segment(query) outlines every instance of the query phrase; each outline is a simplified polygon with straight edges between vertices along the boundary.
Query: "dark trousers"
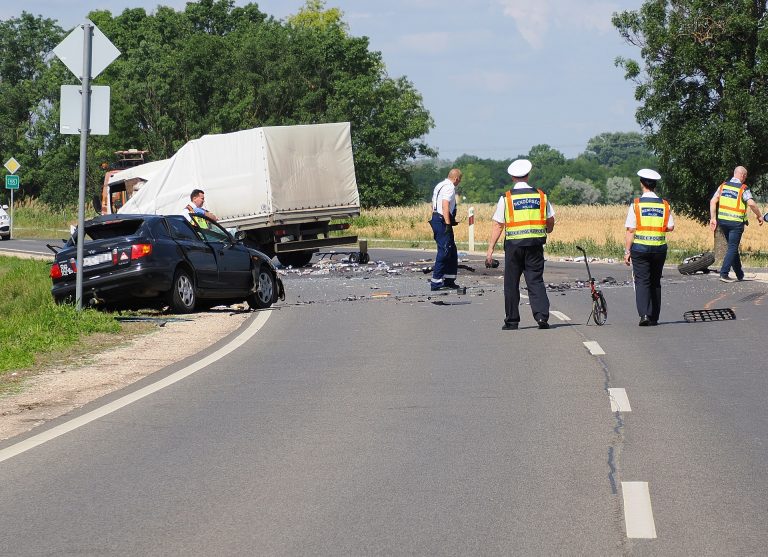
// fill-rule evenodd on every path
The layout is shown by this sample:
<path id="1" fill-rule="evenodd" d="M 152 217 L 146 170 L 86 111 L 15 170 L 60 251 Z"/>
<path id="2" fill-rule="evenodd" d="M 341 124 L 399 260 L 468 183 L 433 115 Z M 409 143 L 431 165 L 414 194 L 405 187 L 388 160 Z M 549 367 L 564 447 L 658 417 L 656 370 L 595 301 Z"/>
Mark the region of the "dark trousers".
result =
<path id="1" fill-rule="evenodd" d="M 543 245 L 525 246 L 517 246 L 507 242 L 505 248 L 504 290 L 505 306 L 505 324 L 517 324 L 520 320 L 519 304 L 520 300 L 520 279 L 521 275 L 525 276 L 532 313 L 536 321 L 549 321 L 549 302 L 543 278 L 544 262 Z"/>
<path id="2" fill-rule="evenodd" d="M 724 257 L 720 271 L 720 277 L 727 277 L 732 267 L 737 279 L 741 280 L 744 276 L 739 253 L 739 244 L 744 231 L 744 224 L 740 223 L 724 221 L 718 221 L 718 227 L 720 231 L 724 236 L 727 242 L 727 251 Z"/>
<path id="3" fill-rule="evenodd" d="M 454 239 L 453 227 L 445 224 L 442 216 L 438 213 L 433 213 L 430 223 L 435 241 L 437 245 L 437 252 L 432 277 L 432 284 L 443 284 L 445 279 L 449 284 L 456 281 L 458 266 L 458 254 L 456 245 Z"/>
<path id="4" fill-rule="evenodd" d="M 658 321 L 661 307 L 661 281 L 666 255 L 666 250 L 659 252 L 648 252 L 631 250 L 631 260 L 633 268 L 637 311 L 640 317 L 647 316 L 652 321 Z"/>

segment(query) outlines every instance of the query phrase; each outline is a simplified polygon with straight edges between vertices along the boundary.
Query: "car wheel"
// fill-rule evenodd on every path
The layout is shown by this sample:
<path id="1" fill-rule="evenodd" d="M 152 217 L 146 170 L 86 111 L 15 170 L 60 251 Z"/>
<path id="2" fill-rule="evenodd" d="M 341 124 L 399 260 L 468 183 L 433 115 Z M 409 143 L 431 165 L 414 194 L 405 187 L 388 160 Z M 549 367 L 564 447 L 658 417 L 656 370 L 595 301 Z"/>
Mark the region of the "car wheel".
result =
<path id="1" fill-rule="evenodd" d="M 196 297 L 193 283 L 187 271 L 178 269 L 174 277 L 173 284 L 171 292 L 170 303 L 172 310 L 176 313 L 190 313 L 195 309 Z"/>
<path id="2" fill-rule="evenodd" d="M 267 267 L 263 267 L 259 269 L 258 278 L 258 284 L 257 291 L 251 294 L 247 299 L 247 303 L 251 309 L 262 309 L 269 308 L 272 304 L 275 298 L 276 288 L 276 281 L 274 276 Z"/>
<path id="3" fill-rule="evenodd" d="M 715 258 L 713 252 L 706 252 L 684 259 L 678 267 L 679 272 L 684 275 L 693 274 L 699 271 L 708 272 L 708 267 L 714 263 Z"/>

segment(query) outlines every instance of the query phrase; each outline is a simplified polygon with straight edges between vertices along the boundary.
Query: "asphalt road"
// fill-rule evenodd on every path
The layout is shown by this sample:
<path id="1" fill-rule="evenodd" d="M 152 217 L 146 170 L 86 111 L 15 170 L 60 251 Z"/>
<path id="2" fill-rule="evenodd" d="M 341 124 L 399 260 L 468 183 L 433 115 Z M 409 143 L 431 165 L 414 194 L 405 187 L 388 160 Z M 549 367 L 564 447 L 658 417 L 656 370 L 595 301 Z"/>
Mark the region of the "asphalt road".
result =
<path id="1" fill-rule="evenodd" d="M 165 389 L 0 464 L 0 553 L 10 555 L 554 555 L 763 555 L 768 544 L 768 481 L 768 412 L 764 400 L 768 387 L 764 354 L 766 282 L 722 284 L 711 275 L 681 276 L 673 267 L 666 271 L 661 325 L 640 329 L 626 266 L 591 264 L 597 279 L 614 278 L 603 289 L 610 309 L 606 326 L 584 325 L 590 308 L 583 263 L 549 262 L 545 275 L 555 316 L 550 330 L 537 330 L 527 305 L 522 308 L 521 330 L 502 331 L 501 269 L 486 271 L 479 256 L 465 258 L 475 272 L 459 271 L 468 293 L 429 293 L 418 252 L 371 250 L 377 264 L 362 269 L 338 265 L 284 276 L 288 298 L 271 311 L 265 326 L 240 349 Z M 686 310 L 732 307 L 736 320 L 686 324 L 682 317 Z M 199 354 L 107 399 L 112 400 L 201 359 Z M 100 400 L 76 414 L 96 408 Z"/>

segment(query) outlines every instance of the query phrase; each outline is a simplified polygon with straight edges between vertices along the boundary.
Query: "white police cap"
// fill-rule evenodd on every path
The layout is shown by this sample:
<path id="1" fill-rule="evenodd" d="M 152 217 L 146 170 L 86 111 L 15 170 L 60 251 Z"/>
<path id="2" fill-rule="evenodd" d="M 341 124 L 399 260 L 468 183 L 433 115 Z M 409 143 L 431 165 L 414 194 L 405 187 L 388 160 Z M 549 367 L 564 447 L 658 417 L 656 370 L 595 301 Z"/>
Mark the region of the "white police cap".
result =
<path id="1" fill-rule="evenodd" d="M 527 176 L 530 172 L 532 168 L 532 164 L 529 160 L 525 159 L 518 159 L 511 163 L 508 169 L 508 173 L 513 177 L 521 178 Z"/>
<path id="2" fill-rule="evenodd" d="M 659 173 L 651 169 L 644 168 L 638 171 L 637 174 L 640 178 L 657 181 L 661 179 L 661 177 Z"/>

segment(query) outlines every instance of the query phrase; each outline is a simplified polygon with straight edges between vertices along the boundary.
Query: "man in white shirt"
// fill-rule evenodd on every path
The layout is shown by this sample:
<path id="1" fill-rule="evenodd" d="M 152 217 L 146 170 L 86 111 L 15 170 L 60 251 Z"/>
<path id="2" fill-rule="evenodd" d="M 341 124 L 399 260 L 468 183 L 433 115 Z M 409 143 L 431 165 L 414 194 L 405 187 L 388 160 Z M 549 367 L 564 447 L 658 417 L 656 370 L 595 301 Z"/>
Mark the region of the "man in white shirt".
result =
<path id="1" fill-rule="evenodd" d="M 446 179 L 437 184 L 433 190 L 432 203 L 432 214 L 430 222 L 437 247 L 437 252 L 430 285 L 432 291 L 439 290 L 443 288 L 460 288 L 456 283 L 458 264 L 458 253 L 454 238 L 453 227 L 457 224 L 456 217 L 456 188 L 461 181 L 463 175 L 459 169 L 455 168 L 450 170 Z"/>
<path id="2" fill-rule="evenodd" d="M 543 250 L 547 235 L 553 231 L 555 222 L 555 213 L 544 192 L 528 185 L 528 176 L 532 168 L 531 162 L 525 159 L 518 159 L 509 166 L 508 171 L 514 183 L 514 187 L 499 198 L 493 218 L 493 226 L 486 256 L 486 267 L 492 266 L 494 248 L 500 236 L 504 232 L 505 265 L 504 276 L 505 319 L 502 330 L 517 330 L 520 319 L 519 305 L 520 299 L 520 278 L 524 273 L 532 312 L 539 329 L 549 329 L 549 302 L 543 278 L 545 260 Z"/>
<path id="3" fill-rule="evenodd" d="M 733 177 L 718 188 L 710 201 L 710 227 L 713 232 L 719 227 L 727 242 L 727 250 L 720 269 L 720 281 L 725 282 L 735 282 L 728 274 L 732 267 L 738 281 L 744 280 L 744 272 L 742 268 L 739 252 L 739 246 L 747 218 L 747 209 L 751 209 L 757 218 L 758 223 L 761 227 L 764 219 L 745 182 L 747 177 L 747 169 L 741 165 L 734 169 Z"/>
<path id="4" fill-rule="evenodd" d="M 628 210 L 626 222 L 624 261 L 627 266 L 632 265 L 634 278 L 637 311 L 640 318 L 639 326 L 656 326 L 658 322 L 661 306 L 661 280 L 667 253 L 666 233 L 674 230 L 674 217 L 668 202 L 660 198 L 655 192 L 656 184 L 662 177 L 653 169 L 642 169 L 636 173 L 640 178 L 642 195 L 634 200 Z"/>

